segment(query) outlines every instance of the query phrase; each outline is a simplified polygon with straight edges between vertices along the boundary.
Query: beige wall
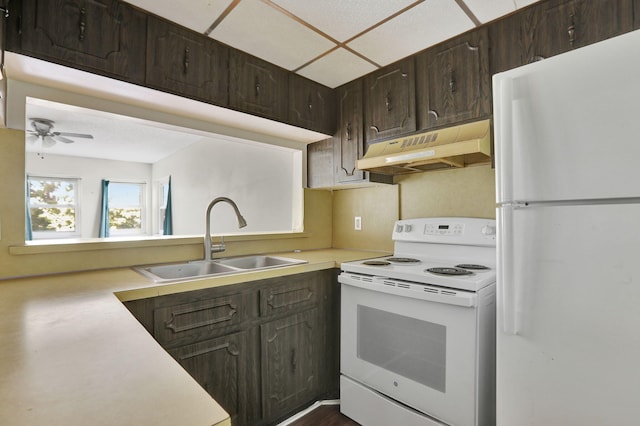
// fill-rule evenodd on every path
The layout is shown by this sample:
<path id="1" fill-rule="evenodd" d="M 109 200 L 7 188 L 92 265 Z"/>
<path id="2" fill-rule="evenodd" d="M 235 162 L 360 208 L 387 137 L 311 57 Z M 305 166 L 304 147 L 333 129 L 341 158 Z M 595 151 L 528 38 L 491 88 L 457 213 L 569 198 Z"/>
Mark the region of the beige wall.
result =
<path id="1" fill-rule="evenodd" d="M 393 251 L 391 236 L 394 221 L 398 219 L 445 216 L 495 218 L 495 171 L 489 165 L 464 168 L 418 173 L 395 178 L 396 185 L 390 185 L 356 189 L 339 190 L 334 193 L 333 223 L 333 246 L 337 248 L 354 248 Z M 354 216 L 362 215 L 363 231 L 353 231 Z"/>

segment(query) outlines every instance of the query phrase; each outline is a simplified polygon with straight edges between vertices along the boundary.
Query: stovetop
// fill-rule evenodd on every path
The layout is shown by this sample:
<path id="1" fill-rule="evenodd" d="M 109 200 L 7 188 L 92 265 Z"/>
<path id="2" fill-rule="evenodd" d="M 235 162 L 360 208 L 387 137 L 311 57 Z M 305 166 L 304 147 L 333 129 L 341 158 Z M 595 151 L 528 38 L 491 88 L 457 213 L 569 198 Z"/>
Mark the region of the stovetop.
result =
<path id="1" fill-rule="evenodd" d="M 427 284 L 469 291 L 476 291 L 496 281 L 495 221 L 490 219 L 464 218 L 427 218 L 397 221 L 392 234 L 394 242 L 394 255 L 359 261 L 342 263 L 342 270 L 348 273 L 362 274 L 418 283 Z"/>

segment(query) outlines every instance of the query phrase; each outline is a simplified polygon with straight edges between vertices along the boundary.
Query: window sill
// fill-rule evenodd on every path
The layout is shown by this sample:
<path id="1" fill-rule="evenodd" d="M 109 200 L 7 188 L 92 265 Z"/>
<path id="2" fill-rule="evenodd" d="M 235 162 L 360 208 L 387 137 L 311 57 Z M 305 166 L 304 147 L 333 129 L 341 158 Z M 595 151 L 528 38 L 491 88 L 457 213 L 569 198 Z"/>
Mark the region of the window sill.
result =
<path id="1" fill-rule="evenodd" d="M 23 255 L 70 252 L 80 252 L 129 248 L 135 248 L 195 245 L 203 243 L 203 236 L 159 236 L 137 237 L 113 237 L 108 240 L 102 239 L 77 239 L 29 241 L 22 245 L 9 247 L 9 254 L 14 255 Z M 224 235 L 225 242 L 240 242 L 307 238 L 311 234 L 303 232 L 285 232 L 281 233 L 247 234 Z M 220 236 L 213 235 L 214 240 Z"/>

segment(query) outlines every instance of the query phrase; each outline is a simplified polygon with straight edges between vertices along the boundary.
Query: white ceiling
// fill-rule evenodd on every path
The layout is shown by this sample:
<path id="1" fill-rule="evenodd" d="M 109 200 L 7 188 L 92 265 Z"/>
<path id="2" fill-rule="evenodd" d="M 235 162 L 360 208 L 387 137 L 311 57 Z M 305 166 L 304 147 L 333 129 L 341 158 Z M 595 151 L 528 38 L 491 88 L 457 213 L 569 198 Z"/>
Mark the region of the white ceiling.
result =
<path id="1" fill-rule="evenodd" d="M 296 0 L 161 0 L 127 0 L 131 4 L 284 68 L 333 88 L 478 26 L 501 17 L 539 0 Z"/>

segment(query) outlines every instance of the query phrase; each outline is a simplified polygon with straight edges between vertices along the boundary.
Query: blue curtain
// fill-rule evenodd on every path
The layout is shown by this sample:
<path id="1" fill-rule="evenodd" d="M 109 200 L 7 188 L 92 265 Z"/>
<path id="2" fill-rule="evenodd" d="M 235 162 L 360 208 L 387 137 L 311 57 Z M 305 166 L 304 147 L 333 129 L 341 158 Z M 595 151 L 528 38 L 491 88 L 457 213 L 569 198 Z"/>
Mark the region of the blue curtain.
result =
<path id="1" fill-rule="evenodd" d="M 26 184 L 26 197 L 25 231 L 25 241 L 30 241 L 33 239 L 32 228 L 32 224 L 30 208 L 30 180 L 27 175 Z"/>
<path id="2" fill-rule="evenodd" d="M 109 218 L 108 195 L 108 191 L 109 181 L 102 179 L 102 191 L 101 208 L 101 212 L 99 230 L 99 237 L 104 238 L 109 237 Z"/>
<path id="3" fill-rule="evenodd" d="M 165 210 L 165 215 L 163 225 L 163 235 L 173 235 L 172 216 L 172 206 L 171 183 L 171 175 L 169 178 L 167 196 Z"/>

